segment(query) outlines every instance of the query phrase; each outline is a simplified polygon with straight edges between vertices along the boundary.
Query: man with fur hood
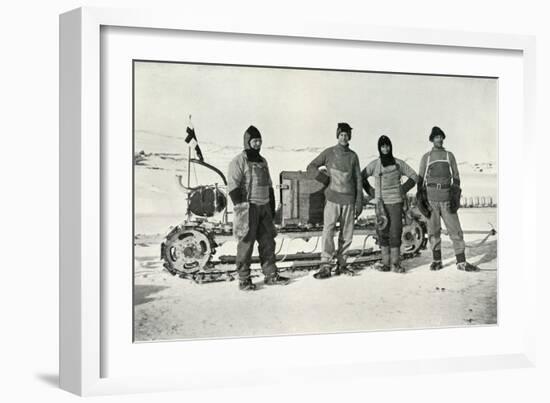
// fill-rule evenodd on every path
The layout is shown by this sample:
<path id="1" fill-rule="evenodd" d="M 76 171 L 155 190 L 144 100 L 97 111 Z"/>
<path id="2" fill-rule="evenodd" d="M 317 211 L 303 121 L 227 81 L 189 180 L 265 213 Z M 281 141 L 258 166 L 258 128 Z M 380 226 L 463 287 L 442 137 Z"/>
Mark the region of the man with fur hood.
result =
<path id="1" fill-rule="evenodd" d="M 349 148 L 352 128 L 346 123 L 338 123 L 336 132 L 337 144 L 326 149 L 307 166 L 307 172 L 309 176 L 327 186 L 325 190 L 326 203 L 324 208 L 321 261 L 320 270 L 313 276 L 318 279 L 324 279 L 331 276 L 331 260 L 336 256 L 337 262 L 336 274 L 344 273 L 351 274 L 354 273 L 346 268 L 346 253 L 352 243 L 355 219 L 362 211 L 362 184 L 360 164 L 357 154 Z M 335 251 L 334 236 L 337 222 L 339 226 L 338 247 Z"/>
<path id="2" fill-rule="evenodd" d="M 255 126 L 251 126 L 244 132 L 244 150 L 231 161 L 228 171 L 228 192 L 234 206 L 234 216 L 233 220 L 234 236 L 238 239 L 236 262 L 236 267 L 239 277 L 239 289 L 244 290 L 255 290 L 256 286 L 252 281 L 250 275 L 250 265 L 254 242 L 257 241 L 261 265 L 264 276 L 264 285 L 288 284 L 289 279 L 279 275 L 275 256 L 275 238 L 277 234 L 273 221 L 275 210 L 275 197 L 267 162 L 260 154 L 262 139 L 260 131 Z"/>

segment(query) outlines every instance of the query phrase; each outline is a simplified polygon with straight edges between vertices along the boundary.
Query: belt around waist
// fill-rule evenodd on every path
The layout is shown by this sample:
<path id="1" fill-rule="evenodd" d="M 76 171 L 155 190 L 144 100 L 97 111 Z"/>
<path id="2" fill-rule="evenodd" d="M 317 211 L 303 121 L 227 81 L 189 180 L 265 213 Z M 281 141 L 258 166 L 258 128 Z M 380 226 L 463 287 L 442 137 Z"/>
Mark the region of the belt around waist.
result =
<path id="1" fill-rule="evenodd" d="M 449 184 L 442 184 L 434 183 L 430 183 L 426 185 L 428 187 L 440 189 L 448 189 L 452 186 Z"/>

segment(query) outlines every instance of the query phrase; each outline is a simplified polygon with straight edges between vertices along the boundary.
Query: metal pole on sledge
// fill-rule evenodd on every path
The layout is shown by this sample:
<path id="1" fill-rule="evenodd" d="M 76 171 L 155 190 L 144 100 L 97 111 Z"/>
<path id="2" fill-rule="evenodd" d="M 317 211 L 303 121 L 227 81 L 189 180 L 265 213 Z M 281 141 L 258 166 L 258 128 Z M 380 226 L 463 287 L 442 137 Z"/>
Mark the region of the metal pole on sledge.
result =
<path id="1" fill-rule="evenodd" d="M 190 188 L 190 180 L 191 160 L 191 146 L 189 142 L 188 145 L 188 151 L 187 172 L 187 187 Z M 186 198 L 187 202 L 187 221 L 189 222 L 191 219 L 190 202 L 190 198 L 188 197 Z M 192 130 L 193 126 L 191 120 L 192 115 L 190 113 L 189 118 L 189 126 Z"/>

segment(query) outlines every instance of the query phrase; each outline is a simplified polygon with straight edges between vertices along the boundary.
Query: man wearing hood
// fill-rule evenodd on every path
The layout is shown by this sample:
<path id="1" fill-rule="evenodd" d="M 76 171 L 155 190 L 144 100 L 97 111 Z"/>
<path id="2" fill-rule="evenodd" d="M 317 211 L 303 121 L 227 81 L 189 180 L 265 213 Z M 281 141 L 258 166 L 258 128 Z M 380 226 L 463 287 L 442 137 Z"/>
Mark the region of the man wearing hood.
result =
<path id="1" fill-rule="evenodd" d="M 363 186 L 368 195 L 372 198 L 371 202 L 377 205 L 377 215 L 383 215 L 387 221 L 383 226 L 377 228 L 378 240 L 380 246 L 382 260 L 376 267 L 381 271 L 392 271 L 400 273 L 406 272 L 400 264 L 400 251 L 402 236 L 402 216 L 407 192 L 414 187 L 419 178 L 416 173 L 405 161 L 393 157 L 393 149 L 391 141 L 388 136 L 382 135 L 378 141 L 378 147 L 379 157 L 368 164 L 362 172 Z M 374 176 L 375 188 L 371 187 L 367 179 Z M 409 179 L 402 185 L 401 181 L 403 175 Z"/>
<path id="2" fill-rule="evenodd" d="M 346 267 L 346 252 L 353 241 L 354 220 L 362 211 L 362 189 L 360 165 L 357 154 L 349 148 L 352 128 L 346 123 L 338 123 L 336 132 L 337 144 L 326 149 L 307 166 L 307 172 L 309 176 L 327 186 L 325 190 L 326 203 L 324 209 L 321 261 L 320 270 L 313 276 L 318 279 L 324 279 L 331 276 L 331 261 L 336 255 L 337 263 L 336 275 L 343 272 L 353 274 Z M 338 249 L 335 251 L 334 236 L 337 222 L 339 226 Z"/>
<path id="3" fill-rule="evenodd" d="M 257 289 L 250 276 L 250 264 L 253 250 L 254 242 L 258 241 L 258 249 L 265 285 L 287 284 L 289 279 L 279 275 L 275 256 L 275 238 L 277 234 L 273 221 L 275 210 L 275 197 L 267 162 L 260 154 L 262 139 L 260 131 L 255 126 L 251 126 L 244 132 L 244 150 L 231 161 L 228 171 L 228 192 L 234 206 L 234 236 L 238 239 L 236 262 L 236 266 L 239 277 L 239 289 L 248 291 Z"/>
<path id="4" fill-rule="evenodd" d="M 460 178 L 456 160 L 452 152 L 446 150 L 443 146 L 443 142 L 446 137 L 445 132 L 435 125 L 430 132 L 429 141 L 433 143 L 433 148 L 421 158 L 419 171 L 420 179 L 419 179 L 417 199 L 421 202 L 427 199 L 427 206 L 421 210 L 428 220 L 428 235 L 433 257 L 430 270 L 442 270 L 441 237 L 441 218 L 444 222 L 448 233 L 452 241 L 456 259 L 457 269 L 465 271 L 479 271 L 477 267 L 467 262 L 465 258 L 465 244 L 460 222 L 457 212 L 460 205 Z"/>

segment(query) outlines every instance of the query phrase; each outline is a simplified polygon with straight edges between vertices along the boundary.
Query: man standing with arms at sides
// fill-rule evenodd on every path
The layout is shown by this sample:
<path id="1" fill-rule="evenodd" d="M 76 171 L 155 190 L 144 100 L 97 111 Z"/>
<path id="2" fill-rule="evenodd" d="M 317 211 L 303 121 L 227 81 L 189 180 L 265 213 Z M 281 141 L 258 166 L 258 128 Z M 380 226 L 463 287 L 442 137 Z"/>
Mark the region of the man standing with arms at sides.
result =
<path id="1" fill-rule="evenodd" d="M 433 261 L 430 266 L 430 270 L 442 270 L 441 239 L 441 220 L 442 218 L 452 242 L 456 258 L 457 269 L 465 271 L 479 271 L 477 267 L 467 262 L 465 256 L 465 243 L 457 211 L 460 206 L 460 178 L 455 156 L 442 146 L 446 135 L 439 127 L 434 126 L 428 139 L 433 143 L 433 148 L 423 156 L 420 163 L 419 174 L 418 193 L 417 198 L 420 203 L 425 203 L 421 210 L 428 220 L 428 235 L 433 257 Z"/>
<path id="2" fill-rule="evenodd" d="M 321 266 L 318 272 L 313 275 L 319 280 L 331 277 L 331 261 L 336 255 L 337 263 L 335 274 L 354 274 L 346 266 L 346 252 L 352 243 L 355 218 L 362 212 L 362 181 L 359 160 L 357 154 L 349 148 L 352 128 L 346 123 L 338 123 L 336 132 L 337 144 L 326 149 L 307 166 L 307 172 L 309 177 L 318 181 L 327 186 L 325 190 L 326 203 L 324 209 L 324 224 L 322 238 Z M 337 222 L 339 226 L 338 249 L 335 251 L 334 236 Z"/>
<path id="3" fill-rule="evenodd" d="M 275 238 L 277 234 L 273 221 L 275 210 L 275 197 L 267 162 L 260 154 L 262 139 L 260 132 L 256 127 L 251 126 L 244 132 L 244 150 L 231 161 L 228 172 L 228 189 L 229 195 L 234 205 L 234 236 L 238 239 L 236 262 L 236 267 L 239 277 L 239 288 L 244 291 L 255 290 L 257 286 L 252 282 L 250 266 L 254 243 L 258 240 L 258 249 L 265 285 L 288 285 L 289 279 L 278 274 L 278 269 L 275 263 Z"/>

